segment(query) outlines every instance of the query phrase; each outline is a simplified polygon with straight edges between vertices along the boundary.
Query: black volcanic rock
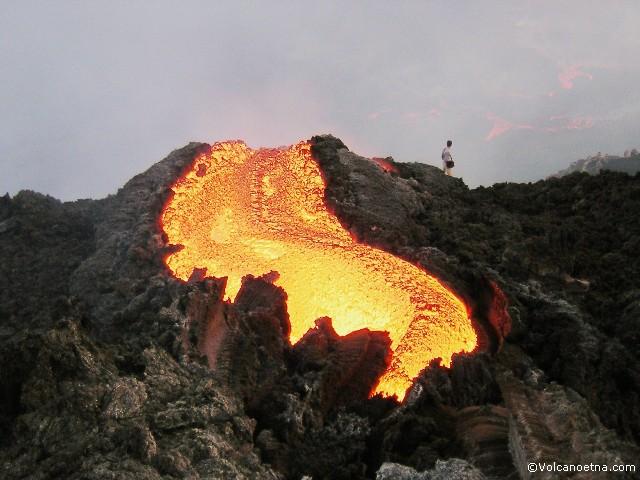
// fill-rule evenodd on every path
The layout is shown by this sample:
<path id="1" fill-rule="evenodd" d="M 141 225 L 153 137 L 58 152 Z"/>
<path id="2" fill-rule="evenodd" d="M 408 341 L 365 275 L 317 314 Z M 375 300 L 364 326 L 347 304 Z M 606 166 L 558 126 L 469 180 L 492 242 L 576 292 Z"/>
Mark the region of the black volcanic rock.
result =
<path id="1" fill-rule="evenodd" d="M 261 465 L 252 444 L 253 422 L 244 415 L 241 403 L 223 394 L 206 372 L 190 366 L 181 366 L 163 350 L 151 348 L 141 352 L 144 370 L 140 376 L 121 375 L 106 349 L 90 341 L 75 323 L 67 323 L 48 332 L 41 340 L 33 367 L 21 385 L 20 412 L 13 427 L 13 441 L 2 450 L 2 478 L 126 478 L 155 479 L 165 475 L 181 477 L 199 475 L 211 478 L 239 478 L 243 475 L 258 478 L 278 478 L 276 474 Z"/>
<path id="2" fill-rule="evenodd" d="M 316 320 L 316 327 L 308 331 L 293 348 L 293 359 L 297 370 L 303 374 L 310 372 L 315 384 L 312 388 L 322 392 L 321 407 L 324 412 L 338 405 L 352 404 L 368 397 L 380 377 L 391 362 L 391 341 L 387 332 L 374 332 L 367 329 L 358 330 L 341 337 L 333 329 L 330 319 L 325 317 Z"/>
<path id="3" fill-rule="evenodd" d="M 90 217 L 83 212 L 79 212 L 50 197 L 29 191 L 23 191 L 11 199 L 7 196 L 0 198 L 0 302 L 0 316 L 3 330 L 12 329 L 23 329 L 25 318 L 33 328 L 46 329 L 66 313 L 70 288 L 70 276 L 95 249 L 94 227 Z"/>
<path id="4" fill-rule="evenodd" d="M 446 461 L 438 461 L 433 469 L 428 471 L 419 472 L 409 467 L 390 462 L 383 464 L 376 474 L 376 480 L 485 480 L 486 478 L 482 472 L 460 459 L 453 458 Z"/>
<path id="5" fill-rule="evenodd" d="M 416 380 L 413 389 L 409 394 L 408 403 L 415 403 L 417 407 L 424 402 L 461 408 L 474 405 L 499 404 L 502 400 L 500 390 L 495 378 L 491 363 L 491 358 L 484 354 L 456 354 L 453 358 L 452 366 L 449 370 L 441 366 L 439 360 L 434 360 L 421 374 Z"/>
<path id="6" fill-rule="evenodd" d="M 451 369 L 427 364 L 403 404 L 368 395 L 389 360 L 389 335 L 363 330 L 339 338 L 325 318 L 292 347 L 285 292 L 271 282 L 276 277 L 246 277 L 235 302 L 224 301 L 225 279 L 209 278 L 200 270 L 186 283 L 171 277 L 162 259 L 170 251 L 158 220 L 173 183 L 208 144 L 191 143 L 134 178 L 113 197 L 65 203 L 28 191 L 0 198 L 0 469 L 3 478 L 302 478 L 442 478 L 526 478 L 527 461 L 560 461 L 578 463 L 632 463 L 640 457 L 640 361 L 637 350 L 640 277 L 637 249 L 640 244 L 640 178 L 606 171 L 596 176 L 576 174 L 531 184 L 503 184 L 472 190 L 431 165 L 394 163 L 391 171 L 351 152 L 334 136 L 313 137 L 312 150 L 326 180 L 325 202 L 355 238 L 411 261 L 434 273 L 466 301 L 479 335 L 479 353 L 455 356 Z"/>
<path id="7" fill-rule="evenodd" d="M 286 356 L 290 348 L 288 341 L 290 326 L 286 305 L 286 295 L 282 289 L 262 279 L 249 275 L 243 278 L 243 282 L 233 305 L 221 304 L 207 318 L 208 323 L 199 343 L 201 350 L 208 357 L 208 363 L 217 378 L 235 392 L 250 410 L 260 410 L 266 396 L 274 390 L 281 392 L 281 383 L 286 383 Z"/>
<path id="8" fill-rule="evenodd" d="M 167 248 L 159 222 L 160 213 L 171 192 L 170 186 L 193 161 L 197 154 L 208 149 L 208 144 L 193 143 L 173 152 L 165 159 L 131 180 L 114 195 L 95 202 L 86 208 L 92 214 L 95 233 L 95 251 L 73 273 L 70 279 L 70 290 L 72 295 L 82 299 L 88 310 L 94 335 L 107 339 L 114 339 L 123 333 L 114 323 L 118 321 L 131 303 L 131 296 L 146 295 L 139 300 L 152 306 L 145 309 L 146 313 L 157 309 L 166 299 L 154 298 L 147 288 L 150 282 L 167 282 L 166 268 L 163 264 L 163 257 Z"/>

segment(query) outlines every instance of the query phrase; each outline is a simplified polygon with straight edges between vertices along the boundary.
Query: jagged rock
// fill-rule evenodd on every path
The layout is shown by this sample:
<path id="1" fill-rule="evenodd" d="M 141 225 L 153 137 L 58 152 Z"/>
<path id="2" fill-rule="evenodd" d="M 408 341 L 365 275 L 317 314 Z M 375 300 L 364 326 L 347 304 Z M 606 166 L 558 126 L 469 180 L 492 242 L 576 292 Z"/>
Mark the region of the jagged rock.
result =
<path id="1" fill-rule="evenodd" d="M 142 408 L 147 398 L 147 394 L 144 384 L 134 378 L 128 377 L 122 377 L 116 381 L 111 391 L 108 395 L 107 405 L 104 410 L 105 416 L 115 419 L 119 419 L 130 418 L 140 414 Z"/>
<path id="2" fill-rule="evenodd" d="M 249 409 L 259 409 L 264 397 L 275 389 L 279 390 L 278 386 L 286 374 L 285 356 L 290 348 L 288 341 L 290 326 L 286 305 L 286 295 L 283 290 L 264 279 L 247 275 L 244 279 L 233 306 L 224 305 L 218 302 L 218 307 L 210 311 L 200 341 L 200 349 L 208 358 L 210 367 L 219 380 L 240 395 Z"/>
<path id="3" fill-rule="evenodd" d="M 193 275 L 187 285 L 180 289 L 180 295 L 174 301 L 171 307 L 163 311 L 164 315 L 174 318 L 181 328 L 182 353 L 192 360 L 201 355 L 206 357 L 210 367 L 214 367 L 216 362 L 216 351 L 212 342 L 216 342 L 209 333 L 216 321 L 224 312 L 223 298 L 226 281 L 210 278 L 195 281 Z"/>
<path id="4" fill-rule="evenodd" d="M 479 471 L 463 460 L 459 459 L 448 459 L 450 460 L 436 462 L 435 468 L 429 471 L 419 472 L 410 467 L 393 463 L 384 463 L 380 468 L 376 474 L 376 480 L 484 480 L 486 477 Z"/>
<path id="5" fill-rule="evenodd" d="M 21 411 L 15 420 L 14 443 L 1 451 L 0 462 L 4 478 L 22 478 L 26 476 L 38 478 L 159 478 L 158 472 L 176 475 L 214 476 L 221 472 L 234 477 L 279 478 L 276 474 L 261 465 L 253 449 L 252 439 L 254 423 L 246 417 L 239 402 L 222 394 L 206 369 L 182 367 L 162 350 L 150 349 L 144 353 L 146 367 L 142 378 L 119 377 L 117 368 L 98 346 L 88 340 L 76 323 L 67 323 L 51 331 L 42 339 L 36 363 L 21 388 Z M 204 435 L 210 437 L 204 444 L 201 439 Z M 207 449 L 210 441 L 215 449 Z"/>
<path id="6" fill-rule="evenodd" d="M 516 479 L 520 478 L 512 457 L 512 453 L 510 449 L 510 413 L 508 409 L 498 405 L 483 405 L 463 408 L 456 413 L 456 435 L 462 444 L 466 459 L 489 478 Z"/>
<path id="7" fill-rule="evenodd" d="M 390 341 L 387 334 L 362 330 L 340 338 L 332 328 L 330 319 L 323 318 L 316 321 L 316 328 L 309 331 L 295 346 L 292 353 L 293 370 L 300 375 L 295 395 L 281 389 L 273 389 L 260 407 L 253 406 L 252 412 L 265 428 L 258 436 L 258 442 L 266 461 L 292 476 L 307 474 L 319 479 L 363 478 L 366 470 L 366 440 L 370 432 L 370 423 L 359 415 L 338 410 L 337 416 L 332 415 L 340 406 L 362 403 L 368 396 L 380 375 L 390 362 Z"/>
<path id="8" fill-rule="evenodd" d="M 144 173 L 133 178 L 113 196 L 97 201 L 86 209 L 94 222 L 95 244 L 93 253 L 76 268 L 70 279 L 70 293 L 83 300 L 91 315 L 91 328 L 99 338 L 115 338 L 122 333 L 115 325 L 131 300 L 130 295 L 143 293 L 152 277 L 165 270 L 162 260 L 166 247 L 158 219 L 165 202 L 171 192 L 170 186 L 191 163 L 199 152 L 206 150 L 210 146 L 200 143 L 193 143 L 171 153 L 167 158 L 153 166 Z M 151 314 L 151 309 L 147 307 L 146 314 Z M 129 321 L 129 329 L 135 328 Z M 137 318 L 133 321 L 140 321 L 145 319 Z M 159 298 L 158 303 L 164 303 Z"/>
<path id="9" fill-rule="evenodd" d="M 276 280 L 277 275 L 267 275 L 256 279 L 251 275 L 247 275 L 243 279 L 241 288 L 238 293 L 234 302 L 235 308 L 239 311 L 246 314 L 257 313 L 263 313 L 271 316 L 280 321 L 275 331 L 282 339 L 288 339 L 291 331 L 291 326 L 286 304 L 287 297 L 286 293 L 282 288 L 275 286 L 272 282 Z"/>
<path id="10" fill-rule="evenodd" d="M 93 251 L 95 239 L 92 222 L 87 215 L 74 211 L 61 202 L 50 197 L 30 191 L 23 191 L 11 199 L 7 196 L 2 197 L 0 208 L 1 227 L 0 240 L 0 315 L 3 328 L 23 330 L 25 326 L 45 330 L 49 328 L 68 313 L 69 278 L 87 256 Z"/>
<path id="11" fill-rule="evenodd" d="M 414 385 L 407 402 L 418 405 L 425 402 L 460 407 L 487 404 L 498 404 L 501 400 L 500 389 L 494 378 L 490 358 L 484 354 L 473 355 L 467 354 L 455 354 L 451 369 L 441 368 L 439 359 L 433 361 L 420 375 Z"/>
<path id="12" fill-rule="evenodd" d="M 294 347 L 293 352 L 299 372 L 312 371 L 319 372 L 310 388 L 319 394 L 321 409 L 326 412 L 338 405 L 344 405 L 367 398 L 375 386 L 379 377 L 389 365 L 391 360 L 390 339 L 386 332 L 372 332 L 367 329 L 359 330 L 341 337 L 334 331 L 330 318 L 317 319 L 315 328 L 308 331 Z"/>
<path id="13" fill-rule="evenodd" d="M 306 437 L 304 442 L 291 451 L 293 465 L 292 470 L 297 474 L 309 474 L 313 479 L 340 480 L 347 480 L 353 478 L 364 478 L 366 471 L 365 455 L 367 446 L 366 441 L 370 431 L 370 426 L 368 421 L 355 414 L 340 412 L 333 421 L 327 423 L 323 428 L 311 431 Z"/>
<path id="14" fill-rule="evenodd" d="M 629 436 L 637 435 L 633 425 L 640 425 L 640 363 L 636 355 L 625 349 L 617 338 L 609 338 L 592 324 L 588 320 L 578 308 L 564 300 L 539 293 L 533 296 L 529 293 L 520 292 L 516 297 L 529 307 L 528 319 L 529 327 L 527 336 L 520 344 L 532 355 L 548 375 L 584 395 L 598 412 L 603 421 L 609 426 L 615 428 Z"/>
<path id="15" fill-rule="evenodd" d="M 12 203 L 11 198 L 8 193 L 1 197 L 0 198 L 0 221 L 3 221 L 11 216 L 12 212 Z"/>
<path id="16" fill-rule="evenodd" d="M 436 360 L 423 372 L 409 394 L 402 409 L 383 421 L 380 430 L 383 438 L 379 453 L 384 459 L 405 464 L 420 470 L 433 467 L 438 458 L 453 456 L 464 457 L 490 478 L 518 479 L 509 448 L 509 410 L 497 405 L 502 402 L 500 389 L 488 356 L 457 355 L 451 369 L 444 369 Z"/>
<path id="17" fill-rule="evenodd" d="M 420 235 L 420 229 L 414 219 L 422 212 L 422 206 L 414 189 L 401 179 L 393 177 L 377 167 L 372 161 L 349 152 L 341 141 L 332 137 L 314 137 L 312 140 L 314 153 L 327 179 L 326 199 L 331 208 L 340 212 L 339 217 L 343 226 L 359 240 L 375 246 L 382 244 L 406 245 L 412 239 Z"/>
<path id="18" fill-rule="evenodd" d="M 528 462 L 539 462 L 569 464 L 589 464 L 610 465 L 622 463 L 633 464 L 640 455 L 640 449 L 637 445 L 618 439 L 614 432 L 604 427 L 598 418 L 589 408 L 585 399 L 567 387 L 545 381 L 544 376 L 537 372 L 531 364 L 520 365 L 521 369 L 506 368 L 511 362 L 524 360 L 518 354 L 517 348 L 511 347 L 501 355 L 502 365 L 498 370 L 497 378 L 510 414 L 509 425 L 509 441 L 515 464 L 522 478 L 529 478 L 530 473 L 527 468 Z M 559 473 L 540 473 L 535 478 L 558 478 Z M 570 478 L 591 478 L 592 472 L 583 472 Z M 519 373 L 522 379 L 515 375 L 514 371 Z"/>

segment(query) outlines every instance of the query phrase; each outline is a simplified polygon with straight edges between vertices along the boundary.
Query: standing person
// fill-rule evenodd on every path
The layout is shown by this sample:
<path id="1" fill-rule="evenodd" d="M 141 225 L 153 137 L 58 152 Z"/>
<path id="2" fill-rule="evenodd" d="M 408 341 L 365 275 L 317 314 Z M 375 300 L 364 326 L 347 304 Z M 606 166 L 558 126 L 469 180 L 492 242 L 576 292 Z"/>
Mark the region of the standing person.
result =
<path id="1" fill-rule="evenodd" d="M 446 146 L 443 150 L 441 155 L 443 163 L 443 172 L 447 175 L 451 176 L 451 171 L 454 166 L 454 164 L 450 149 L 452 145 L 452 141 L 448 139 Z"/>

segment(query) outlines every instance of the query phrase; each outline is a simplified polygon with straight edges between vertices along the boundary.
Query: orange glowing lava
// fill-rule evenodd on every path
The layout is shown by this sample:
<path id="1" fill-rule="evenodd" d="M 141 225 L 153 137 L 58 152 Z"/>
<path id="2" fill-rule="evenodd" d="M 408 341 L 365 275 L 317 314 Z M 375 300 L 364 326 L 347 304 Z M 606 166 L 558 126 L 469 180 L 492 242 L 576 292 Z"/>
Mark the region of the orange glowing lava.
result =
<path id="1" fill-rule="evenodd" d="M 357 243 L 324 204 L 324 180 L 306 142 L 288 148 L 252 150 L 240 141 L 214 144 L 210 153 L 196 158 L 190 170 L 173 185 L 174 194 L 165 206 L 161 220 L 169 242 L 185 247 L 165 258 L 167 265 L 176 276 L 184 280 L 188 279 L 194 268 L 206 268 L 207 276 L 228 277 L 226 294 L 232 300 L 239 290 L 242 277 L 247 274 L 261 275 L 273 271 L 280 273 L 275 283 L 287 291 L 291 328 L 291 342 L 295 343 L 322 316 L 331 317 L 337 334 L 344 335 L 362 328 L 389 332 L 394 352 L 392 363 L 381 379 L 375 391 L 402 399 L 413 378 L 433 359 L 440 356 L 448 366 L 453 353 L 473 350 L 476 345 L 476 336 L 464 304 L 438 280 L 416 266 L 381 250 Z"/>
<path id="2" fill-rule="evenodd" d="M 393 161 L 388 158 L 374 157 L 370 159 L 375 163 L 384 171 L 388 173 L 398 173 L 398 168 L 394 165 Z"/>

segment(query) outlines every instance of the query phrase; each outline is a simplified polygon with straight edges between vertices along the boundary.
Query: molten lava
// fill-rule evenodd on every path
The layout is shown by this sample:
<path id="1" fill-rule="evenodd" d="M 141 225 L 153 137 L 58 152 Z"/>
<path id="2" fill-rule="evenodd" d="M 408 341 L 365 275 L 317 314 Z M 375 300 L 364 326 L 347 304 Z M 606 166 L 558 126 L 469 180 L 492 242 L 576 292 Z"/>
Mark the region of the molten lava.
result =
<path id="1" fill-rule="evenodd" d="M 416 266 L 381 250 L 357 243 L 328 210 L 324 201 L 324 180 L 306 142 L 288 148 L 252 150 L 240 141 L 214 144 L 209 154 L 198 156 L 190 170 L 172 186 L 174 193 L 165 206 L 161 220 L 169 242 L 184 247 L 166 258 L 167 265 L 177 277 L 187 280 L 195 268 L 206 268 L 207 276 L 228 277 L 226 294 L 232 300 L 239 290 L 242 277 L 247 274 L 261 275 L 273 271 L 280 273 L 275 283 L 287 291 L 291 328 L 291 342 L 295 343 L 322 316 L 332 317 L 336 332 L 343 335 L 362 328 L 387 331 L 392 341 L 393 357 L 391 365 L 382 377 L 375 391 L 402 399 L 413 378 L 434 358 L 441 357 L 444 365 L 449 365 L 453 353 L 474 350 L 477 338 L 464 304 L 438 280 Z"/>
<path id="2" fill-rule="evenodd" d="M 388 158 L 374 157 L 370 159 L 375 163 L 384 171 L 388 173 L 398 173 L 398 169 L 393 163 L 393 161 Z"/>

